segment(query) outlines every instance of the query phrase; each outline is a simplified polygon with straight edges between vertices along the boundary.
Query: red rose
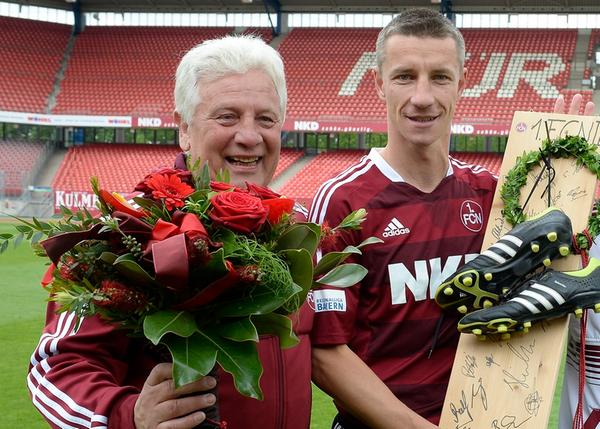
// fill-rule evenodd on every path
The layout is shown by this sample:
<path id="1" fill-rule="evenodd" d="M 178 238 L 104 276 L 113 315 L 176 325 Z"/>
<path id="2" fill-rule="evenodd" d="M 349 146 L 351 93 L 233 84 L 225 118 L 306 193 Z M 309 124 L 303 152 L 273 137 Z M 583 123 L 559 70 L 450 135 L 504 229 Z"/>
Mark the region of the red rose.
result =
<path id="1" fill-rule="evenodd" d="M 267 218 L 267 210 L 263 205 L 260 199 L 246 193 L 233 191 L 235 192 L 221 192 L 211 197 L 212 209 L 210 213 L 210 217 L 216 224 L 221 225 L 232 230 L 246 234 L 258 231 Z"/>
<path id="2" fill-rule="evenodd" d="M 282 196 L 277 193 L 270 189 L 270 188 L 254 184 L 246 182 L 247 189 L 250 194 L 255 196 L 264 200 L 267 199 L 279 198 Z"/>
<path id="3" fill-rule="evenodd" d="M 289 214 L 293 211 L 294 205 L 294 200 L 286 198 L 274 198 L 262 200 L 262 204 L 268 209 L 268 220 L 271 225 L 277 224 L 281 219 L 284 214 Z"/>

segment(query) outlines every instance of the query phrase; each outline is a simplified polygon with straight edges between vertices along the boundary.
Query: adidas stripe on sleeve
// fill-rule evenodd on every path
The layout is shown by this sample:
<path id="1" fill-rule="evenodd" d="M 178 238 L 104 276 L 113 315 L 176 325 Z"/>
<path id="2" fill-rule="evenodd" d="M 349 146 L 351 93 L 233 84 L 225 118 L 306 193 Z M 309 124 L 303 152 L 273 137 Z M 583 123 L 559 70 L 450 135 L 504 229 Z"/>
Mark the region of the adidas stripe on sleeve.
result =
<path id="1" fill-rule="evenodd" d="M 125 375 L 123 366 L 118 364 L 117 360 L 110 357 L 113 353 L 118 356 L 126 352 L 130 341 L 126 336 L 115 332 L 116 328 L 107 325 L 96 318 L 87 318 L 82 321 L 79 330 L 75 331 L 77 320 L 74 313 L 55 313 L 56 304 L 51 302 L 48 306 L 46 327 L 31 357 L 27 381 L 27 385 L 34 405 L 46 419 L 52 427 L 68 429 L 91 428 L 96 429 L 109 428 L 109 414 L 114 414 L 114 420 L 110 427 L 131 427 L 133 420 L 132 412 L 119 409 L 115 404 L 120 404 L 129 394 L 133 401 L 138 395 L 116 385 Z"/>

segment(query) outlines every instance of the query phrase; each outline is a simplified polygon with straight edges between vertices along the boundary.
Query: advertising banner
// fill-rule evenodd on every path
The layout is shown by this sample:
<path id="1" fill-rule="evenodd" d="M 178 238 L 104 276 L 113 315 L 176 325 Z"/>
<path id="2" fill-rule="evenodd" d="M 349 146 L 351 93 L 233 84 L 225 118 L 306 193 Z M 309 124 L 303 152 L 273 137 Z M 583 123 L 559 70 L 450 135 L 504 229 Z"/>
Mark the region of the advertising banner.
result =
<path id="1" fill-rule="evenodd" d="M 4 111 L 0 111 L 0 122 L 14 123 L 34 125 L 63 126 L 90 127 L 106 127 L 113 128 L 117 127 L 128 128 L 132 128 L 132 120 L 130 116 L 100 116 L 78 115 L 58 115 L 35 113 L 20 112 Z"/>
<path id="2" fill-rule="evenodd" d="M 325 133 L 330 132 L 335 133 L 339 132 L 360 133 L 385 133 L 387 130 L 386 120 L 379 121 L 375 120 L 368 121 L 347 119 L 345 120 L 307 120 L 292 118 L 288 118 L 284 123 L 283 130 L 288 132 L 293 131 L 321 133 Z M 452 134 L 473 135 L 486 135 L 495 136 L 508 135 L 510 128 L 510 122 L 502 123 L 488 123 L 461 121 L 452 124 Z"/>

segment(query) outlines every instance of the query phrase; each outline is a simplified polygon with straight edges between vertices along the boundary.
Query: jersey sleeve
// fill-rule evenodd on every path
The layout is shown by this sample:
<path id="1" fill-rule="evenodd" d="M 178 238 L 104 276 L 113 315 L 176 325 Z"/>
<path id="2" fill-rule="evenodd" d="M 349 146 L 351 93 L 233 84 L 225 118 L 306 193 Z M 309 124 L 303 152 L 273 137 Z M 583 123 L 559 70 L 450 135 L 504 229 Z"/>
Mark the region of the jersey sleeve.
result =
<path id="1" fill-rule="evenodd" d="M 347 288 L 323 287 L 312 291 L 312 295 L 309 299 L 315 312 L 311 337 L 312 344 L 316 346 L 348 344 L 353 335 L 360 293 L 360 284 Z M 337 190 L 328 205 L 320 207 L 313 201 L 309 215 L 309 221 L 335 227 L 353 210 L 348 200 L 344 198 L 346 191 L 342 188 Z M 343 250 L 346 246 L 361 243 L 357 233 L 347 231 L 338 235 L 334 240 L 330 240 L 328 244 L 323 244 L 317 255 L 318 259 L 324 253 Z M 361 262 L 351 257 L 345 262 Z M 315 201 L 320 194 L 316 193 Z"/>
<path id="2" fill-rule="evenodd" d="M 133 408 L 139 392 L 137 388 L 126 385 L 125 381 L 128 371 L 127 356 L 131 340 L 125 333 L 95 317 L 86 318 L 81 323 L 79 329 L 75 332 L 76 318 L 74 313 L 56 313 L 56 303 L 51 302 L 47 309 L 46 326 L 38 344 L 31 357 L 27 382 L 33 404 L 53 428 L 118 428 L 135 427 L 133 417 Z"/>

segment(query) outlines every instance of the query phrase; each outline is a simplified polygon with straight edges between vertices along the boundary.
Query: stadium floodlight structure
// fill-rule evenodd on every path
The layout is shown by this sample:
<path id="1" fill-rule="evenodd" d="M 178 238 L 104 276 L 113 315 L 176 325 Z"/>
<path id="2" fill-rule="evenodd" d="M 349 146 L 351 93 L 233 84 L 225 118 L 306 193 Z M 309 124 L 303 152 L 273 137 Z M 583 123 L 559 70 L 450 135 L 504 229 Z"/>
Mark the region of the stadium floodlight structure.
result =
<path id="1" fill-rule="evenodd" d="M 73 4 L 78 3 L 83 12 L 106 12 L 123 13 L 127 12 L 196 13 L 262 13 L 266 6 L 275 9 L 280 8 L 283 13 L 397 13 L 404 9 L 414 7 L 429 7 L 446 4 L 451 5 L 450 9 L 456 14 L 461 13 L 599 13 L 600 7 L 598 0 L 557 0 L 542 2 L 538 0 L 521 0 L 517 1 L 495 0 L 338 0 L 313 0 L 308 2 L 304 0 L 218 0 L 151 0 L 144 1 L 132 0 L 43 0 L 4 0 L 9 2 L 29 6 L 47 7 L 66 10 L 71 10 Z"/>

